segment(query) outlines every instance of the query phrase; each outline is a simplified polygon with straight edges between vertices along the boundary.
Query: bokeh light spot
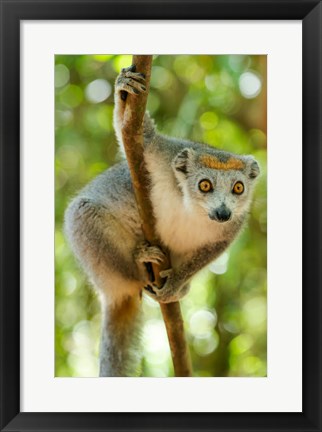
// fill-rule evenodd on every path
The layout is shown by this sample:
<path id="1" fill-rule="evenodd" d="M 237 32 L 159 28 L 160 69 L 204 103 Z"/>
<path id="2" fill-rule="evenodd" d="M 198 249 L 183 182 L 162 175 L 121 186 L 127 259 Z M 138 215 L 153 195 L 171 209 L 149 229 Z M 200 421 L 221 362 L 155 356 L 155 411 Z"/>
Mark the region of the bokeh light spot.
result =
<path id="1" fill-rule="evenodd" d="M 147 105 L 147 111 L 151 112 L 150 113 L 150 114 L 154 114 L 158 109 L 160 106 L 160 99 L 158 95 L 153 91 L 151 90 L 149 94 Z"/>
<path id="2" fill-rule="evenodd" d="M 168 341 L 164 324 L 162 320 L 156 319 L 149 319 L 144 326 L 143 339 L 143 347 L 145 358 L 146 368 L 148 376 L 164 377 L 169 375 L 169 365 L 171 356 Z"/>
<path id="3" fill-rule="evenodd" d="M 82 89 L 78 86 L 74 85 L 68 85 L 62 92 L 60 96 L 61 102 L 65 105 L 70 108 L 74 108 L 80 105 L 83 99 L 83 93 Z"/>
<path id="4" fill-rule="evenodd" d="M 94 377 L 98 375 L 98 344 L 99 346 L 98 335 L 100 326 L 96 316 L 94 316 L 92 320 L 80 320 L 76 322 L 72 329 L 67 331 L 62 339 L 62 347 L 66 350 L 67 358 L 66 366 L 68 365 L 71 370 L 69 373 L 64 371 L 65 368 L 61 370 L 59 376 L 75 376 Z"/>
<path id="5" fill-rule="evenodd" d="M 245 55 L 230 55 L 228 60 L 230 68 L 234 71 L 236 72 L 240 72 L 250 66 L 250 57 Z"/>
<path id="6" fill-rule="evenodd" d="M 253 344 L 253 339 L 250 335 L 246 334 L 241 334 L 233 339 L 230 343 L 230 350 L 233 355 L 237 355 L 241 354 L 245 352 L 251 348 Z"/>
<path id="7" fill-rule="evenodd" d="M 256 327 L 262 324 L 266 321 L 267 310 L 266 309 L 266 299 L 263 297 L 256 297 L 247 301 L 244 306 L 243 311 L 243 317 L 246 323 L 251 327 Z"/>
<path id="8" fill-rule="evenodd" d="M 154 88 L 162 90 L 165 90 L 172 86 L 173 81 L 171 73 L 165 68 L 160 66 L 153 66 L 152 68 L 150 85 Z"/>
<path id="9" fill-rule="evenodd" d="M 101 106 L 100 106 L 97 112 L 97 120 L 101 128 L 108 132 L 112 131 L 112 116 L 113 110 L 112 106 L 108 105 L 103 105 Z"/>
<path id="10" fill-rule="evenodd" d="M 73 114 L 71 110 L 56 110 L 55 117 L 55 125 L 56 127 L 63 126 L 67 126 L 73 119 Z"/>
<path id="11" fill-rule="evenodd" d="M 194 83 L 204 78 L 205 70 L 201 67 L 199 65 L 197 61 L 191 57 L 188 62 L 187 60 L 189 57 L 185 55 L 179 55 L 181 56 L 176 56 L 174 64 L 175 71 L 182 80 L 188 83 Z"/>
<path id="12" fill-rule="evenodd" d="M 265 374 L 265 366 L 259 358 L 255 356 L 250 356 L 243 359 L 242 358 L 241 364 L 241 368 L 244 374 L 248 376 L 264 376 Z"/>
<path id="13" fill-rule="evenodd" d="M 194 338 L 193 345 L 194 351 L 200 356 L 206 356 L 212 353 L 218 346 L 219 342 L 219 338 L 218 334 L 214 331 L 210 335 L 206 336 L 199 336 Z"/>
<path id="14" fill-rule="evenodd" d="M 59 302 L 56 306 L 56 318 L 59 323 L 63 326 L 68 327 L 73 326 L 79 319 L 79 314 L 80 310 L 72 299 L 68 300 L 66 300 Z"/>
<path id="15" fill-rule="evenodd" d="M 148 321 L 145 325 L 143 338 L 144 342 L 144 351 L 151 353 L 156 353 L 156 352 L 160 353 L 166 351 L 168 344 L 166 332 L 164 324 L 161 320 L 153 319 Z"/>
<path id="16" fill-rule="evenodd" d="M 198 108 L 198 104 L 195 99 L 189 95 L 187 95 L 182 102 L 178 115 L 179 115 L 180 119 L 185 125 L 187 124 L 191 125 L 195 123 L 196 119 L 196 115 Z"/>
<path id="17" fill-rule="evenodd" d="M 190 332 L 195 336 L 200 337 L 208 337 L 212 332 L 217 322 L 217 316 L 215 311 L 205 310 L 199 310 L 194 312 L 191 317 L 189 321 Z"/>
<path id="18" fill-rule="evenodd" d="M 259 75 L 252 71 L 247 71 L 240 76 L 239 81 L 239 87 L 242 94 L 245 98 L 249 99 L 254 98 L 260 93 L 262 86 L 261 80 L 259 76 Z"/>
<path id="19" fill-rule="evenodd" d="M 57 64 L 55 67 L 55 87 L 57 88 L 61 88 L 68 84 L 70 77 L 70 73 L 68 68 L 63 64 Z"/>
<path id="20" fill-rule="evenodd" d="M 71 295 L 76 289 L 77 287 L 77 280 L 75 276 L 70 272 L 69 271 L 65 271 L 62 275 L 63 280 L 63 284 L 65 291 L 67 295 Z"/>
<path id="21" fill-rule="evenodd" d="M 72 145 L 68 146 L 67 145 L 62 147 L 58 150 L 55 157 L 60 159 L 61 168 L 65 169 L 67 171 L 72 171 L 76 169 L 77 169 L 81 160 L 81 154 L 78 150 L 77 147 Z"/>
<path id="22" fill-rule="evenodd" d="M 85 95 L 88 101 L 92 103 L 98 103 L 102 102 L 107 99 L 110 95 L 112 91 L 112 88 L 110 84 L 107 80 L 101 79 L 97 79 L 88 84 L 85 90 Z"/>
<path id="23" fill-rule="evenodd" d="M 217 274 L 222 274 L 226 273 L 228 266 L 229 257 L 229 253 L 228 252 L 224 252 L 222 255 L 209 265 L 209 267 L 208 267 L 211 272 Z"/>
<path id="24" fill-rule="evenodd" d="M 216 114 L 216 113 L 210 111 L 202 114 L 200 118 L 200 123 L 203 128 L 203 129 L 210 130 L 214 129 L 217 125 L 219 120 L 217 115 Z"/>
<path id="25" fill-rule="evenodd" d="M 217 74 L 210 74 L 212 75 L 207 75 L 205 78 L 205 83 L 207 90 L 211 91 L 211 92 L 215 91 L 217 87 L 219 82 L 219 76 L 218 78 Z"/>
<path id="26" fill-rule="evenodd" d="M 114 69 L 119 73 L 120 72 L 122 68 L 126 68 L 132 65 L 132 55 L 119 55 L 121 56 L 116 56 L 113 62 Z"/>
<path id="27" fill-rule="evenodd" d="M 254 148 L 265 148 L 267 144 L 267 139 L 266 134 L 262 131 L 258 129 L 253 129 L 251 130 L 250 131 L 250 135 L 251 143 Z"/>

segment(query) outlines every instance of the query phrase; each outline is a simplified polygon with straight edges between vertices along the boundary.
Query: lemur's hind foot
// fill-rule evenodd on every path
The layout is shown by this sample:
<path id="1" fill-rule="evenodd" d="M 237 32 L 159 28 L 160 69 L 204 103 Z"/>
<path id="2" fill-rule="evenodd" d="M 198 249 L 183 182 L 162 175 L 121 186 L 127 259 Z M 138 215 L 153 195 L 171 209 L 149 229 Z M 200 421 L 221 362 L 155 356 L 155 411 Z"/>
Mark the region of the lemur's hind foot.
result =
<path id="1" fill-rule="evenodd" d="M 117 79 L 116 84 L 116 91 L 120 92 L 122 101 L 126 99 L 128 93 L 135 95 L 139 94 L 146 91 L 145 80 L 145 75 L 141 73 L 135 72 L 135 66 L 134 65 L 123 69 Z"/>
<path id="2" fill-rule="evenodd" d="M 152 262 L 159 265 L 166 260 L 166 257 L 162 250 L 157 246 L 151 246 L 148 241 L 143 241 L 138 244 L 133 253 L 133 258 L 137 265 L 141 276 L 141 280 L 145 282 L 143 283 L 154 282 L 155 279 L 152 267 Z"/>

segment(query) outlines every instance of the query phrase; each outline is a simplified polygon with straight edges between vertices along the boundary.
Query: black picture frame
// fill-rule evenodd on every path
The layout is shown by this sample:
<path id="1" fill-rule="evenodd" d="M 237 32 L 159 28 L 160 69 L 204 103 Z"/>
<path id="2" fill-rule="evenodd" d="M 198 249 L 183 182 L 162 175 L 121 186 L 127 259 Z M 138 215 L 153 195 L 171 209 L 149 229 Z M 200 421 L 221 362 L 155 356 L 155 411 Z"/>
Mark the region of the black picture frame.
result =
<path id="1" fill-rule="evenodd" d="M 1 295 L 0 300 L 1 318 L 0 423 L 0 431 L 30 431 L 35 430 L 67 431 L 71 430 L 90 431 L 162 431 L 237 431 L 246 430 L 267 431 L 322 431 L 321 411 L 322 370 L 321 353 L 322 344 L 321 295 L 321 145 L 322 35 L 321 2 L 308 0 L 175 0 L 171 1 L 157 0 L 116 1 L 100 0 L 0 0 L 1 10 L 1 224 Z M 303 38 L 302 42 L 303 54 L 303 373 L 303 413 L 90 413 L 20 413 L 20 310 L 19 301 L 20 279 L 19 265 L 20 261 L 20 143 L 20 20 L 44 20 L 149 19 L 209 19 L 302 20 Z M 285 305 L 286 310 L 293 305 Z"/>

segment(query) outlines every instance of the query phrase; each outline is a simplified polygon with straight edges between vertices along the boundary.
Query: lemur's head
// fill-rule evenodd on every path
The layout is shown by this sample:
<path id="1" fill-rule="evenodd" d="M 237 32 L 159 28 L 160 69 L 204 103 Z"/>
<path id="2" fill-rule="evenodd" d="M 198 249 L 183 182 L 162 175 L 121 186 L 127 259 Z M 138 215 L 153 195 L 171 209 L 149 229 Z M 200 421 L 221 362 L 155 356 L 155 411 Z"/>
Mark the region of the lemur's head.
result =
<path id="1" fill-rule="evenodd" d="M 220 151 L 206 147 L 203 153 L 191 148 L 185 148 L 173 160 L 172 167 L 183 194 L 185 206 L 192 208 L 197 205 L 211 219 L 219 223 L 224 223 L 234 219 L 237 216 L 242 216 L 247 212 L 251 199 L 255 179 L 259 174 L 259 166 L 255 159 L 251 156 L 242 156 Z"/>

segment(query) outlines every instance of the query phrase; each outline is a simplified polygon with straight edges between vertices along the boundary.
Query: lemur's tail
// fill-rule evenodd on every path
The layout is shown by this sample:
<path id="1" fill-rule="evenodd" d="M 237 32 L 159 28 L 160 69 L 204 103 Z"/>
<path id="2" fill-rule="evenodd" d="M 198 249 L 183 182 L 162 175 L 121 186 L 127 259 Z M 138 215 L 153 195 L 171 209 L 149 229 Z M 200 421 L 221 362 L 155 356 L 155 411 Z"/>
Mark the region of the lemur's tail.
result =
<path id="1" fill-rule="evenodd" d="M 127 297 L 117 304 L 104 306 L 104 314 L 102 322 L 102 331 L 100 351 L 100 377 L 115 376 L 113 377 L 139 376 L 141 371 L 140 326 L 141 328 L 141 301 L 138 295 L 135 297 Z"/>

